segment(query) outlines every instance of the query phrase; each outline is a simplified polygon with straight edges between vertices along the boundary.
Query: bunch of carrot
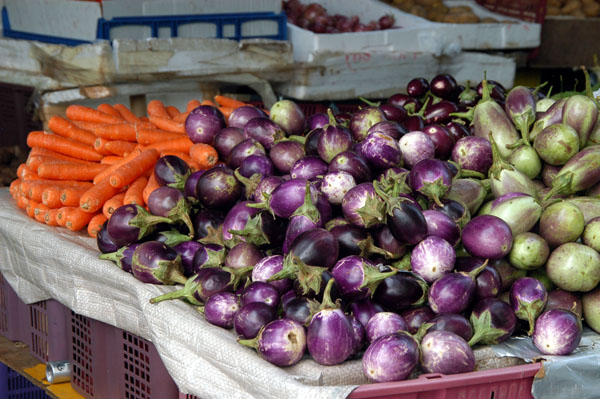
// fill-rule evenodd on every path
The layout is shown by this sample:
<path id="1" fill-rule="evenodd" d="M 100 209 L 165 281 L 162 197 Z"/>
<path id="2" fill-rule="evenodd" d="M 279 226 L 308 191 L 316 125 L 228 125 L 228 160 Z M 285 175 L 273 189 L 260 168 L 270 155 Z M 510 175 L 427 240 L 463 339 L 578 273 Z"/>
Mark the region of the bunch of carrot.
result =
<path id="1" fill-rule="evenodd" d="M 190 100 L 184 113 L 155 99 L 147 104 L 147 117 L 137 117 L 124 105 L 101 104 L 96 109 L 79 105 L 70 105 L 66 110 L 66 117 L 54 116 L 48 122 L 49 131 L 31 131 L 26 142 L 31 149 L 27 161 L 19 166 L 16 179 L 10 184 L 10 192 L 19 207 L 35 220 L 53 226 L 62 226 L 74 231 L 85 229 L 93 238 L 115 210 L 123 204 L 138 204 L 146 207 L 149 194 L 159 186 L 153 174 L 154 164 L 163 155 L 175 155 L 186 161 L 192 170 L 209 169 L 218 162 L 218 154 L 212 146 L 205 144 L 194 144 L 187 136 L 184 123 L 189 113 L 200 105 L 211 105 L 219 108 L 227 118 L 235 108 L 246 104 L 225 96 L 215 96 L 215 102 Z"/>

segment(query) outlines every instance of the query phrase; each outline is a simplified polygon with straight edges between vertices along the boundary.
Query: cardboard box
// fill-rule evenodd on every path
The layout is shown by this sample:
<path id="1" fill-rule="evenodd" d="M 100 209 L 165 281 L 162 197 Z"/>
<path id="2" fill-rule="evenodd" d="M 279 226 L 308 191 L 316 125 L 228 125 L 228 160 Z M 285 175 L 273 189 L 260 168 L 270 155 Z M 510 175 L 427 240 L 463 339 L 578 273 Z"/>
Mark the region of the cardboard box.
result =
<path id="1" fill-rule="evenodd" d="M 530 64 L 534 67 L 545 68 L 569 68 L 578 67 L 584 65 L 589 67 L 594 65 L 593 58 L 594 55 L 600 56 L 600 42 L 597 35 L 600 30 L 600 18 L 579 18 L 567 16 L 553 16 L 551 17 L 546 17 L 542 29 L 542 40 L 536 57 L 531 60 Z"/>

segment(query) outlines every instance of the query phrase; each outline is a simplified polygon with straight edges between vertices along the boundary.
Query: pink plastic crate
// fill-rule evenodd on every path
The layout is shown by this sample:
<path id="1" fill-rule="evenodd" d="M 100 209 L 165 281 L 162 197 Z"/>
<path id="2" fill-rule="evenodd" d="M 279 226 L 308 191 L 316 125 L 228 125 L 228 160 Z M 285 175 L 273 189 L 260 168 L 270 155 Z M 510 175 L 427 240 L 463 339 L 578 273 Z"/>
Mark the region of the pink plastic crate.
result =
<path id="1" fill-rule="evenodd" d="M 12 341 L 26 341 L 27 333 L 27 323 L 28 307 L 18 296 L 14 290 L 0 273 L 0 334 Z"/>
<path id="2" fill-rule="evenodd" d="M 164 366 L 157 351 L 151 342 L 123 330 L 72 312 L 70 319 L 70 335 L 71 341 L 70 360 L 72 364 L 72 376 L 71 383 L 74 389 L 87 399 L 175 399 L 178 394 L 177 387 Z"/>
<path id="3" fill-rule="evenodd" d="M 56 300 L 48 300 L 28 305 L 28 314 L 29 318 L 27 340 L 32 355 L 44 363 L 51 361 L 60 361 L 67 360 L 69 355 L 69 350 L 67 328 L 68 317 L 70 316 L 70 310 Z"/>
<path id="4" fill-rule="evenodd" d="M 453 375 L 429 374 L 421 375 L 418 379 L 388 383 L 378 383 L 363 385 L 354 390 L 347 399 L 462 399 L 470 398 L 477 399 L 533 399 L 531 392 L 534 376 L 541 369 L 541 364 L 535 363 L 518 366 Z"/>
<path id="5" fill-rule="evenodd" d="M 196 396 L 191 394 L 185 394 L 180 392 L 178 398 L 179 399 L 201 399 Z"/>

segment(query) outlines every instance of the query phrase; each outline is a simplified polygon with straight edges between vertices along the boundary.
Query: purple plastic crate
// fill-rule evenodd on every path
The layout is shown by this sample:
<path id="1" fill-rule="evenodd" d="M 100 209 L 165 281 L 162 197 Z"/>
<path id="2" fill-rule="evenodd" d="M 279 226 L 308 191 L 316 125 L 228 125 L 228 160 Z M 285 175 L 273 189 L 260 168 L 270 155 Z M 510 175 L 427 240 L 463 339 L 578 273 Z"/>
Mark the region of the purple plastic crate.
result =
<path id="1" fill-rule="evenodd" d="M 69 346 L 67 330 L 67 318 L 70 317 L 70 310 L 56 300 L 48 300 L 28 305 L 29 317 L 27 343 L 30 348 L 31 354 L 39 360 L 44 363 L 51 361 L 60 361 L 67 360 L 69 355 Z"/>
<path id="2" fill-rule="evenodd" d="M 12 369 L 1 363 L 0 364 L 0 398 L 5 399 L 48 399 L 50 398 L 44 391 L 33 384 L 28 379 Z"/>
<path id="3" fill-rule="evenodd" d="M 0 334 L 12 341 L 26 341 L 27 333 L 27 326 L 28 322 L 27 317 L 28 310 L 27 306 L 18 296 L 14 290 L 0 273 Z"/>

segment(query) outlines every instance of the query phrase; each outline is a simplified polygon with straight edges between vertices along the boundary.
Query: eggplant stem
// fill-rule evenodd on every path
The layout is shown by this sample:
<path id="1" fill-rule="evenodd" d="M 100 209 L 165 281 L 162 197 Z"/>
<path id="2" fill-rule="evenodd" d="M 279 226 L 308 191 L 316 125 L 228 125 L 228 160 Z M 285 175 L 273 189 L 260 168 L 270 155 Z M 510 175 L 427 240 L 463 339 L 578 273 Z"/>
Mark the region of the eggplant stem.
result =
<path id="1" fill-rule="evenodd" d="M 366 99 L 362 97 L 359 97 L 360 100 L 369 106 L 376 107 L 378 107 L 380 104 L 380 102 L 373 102 Z"/>

